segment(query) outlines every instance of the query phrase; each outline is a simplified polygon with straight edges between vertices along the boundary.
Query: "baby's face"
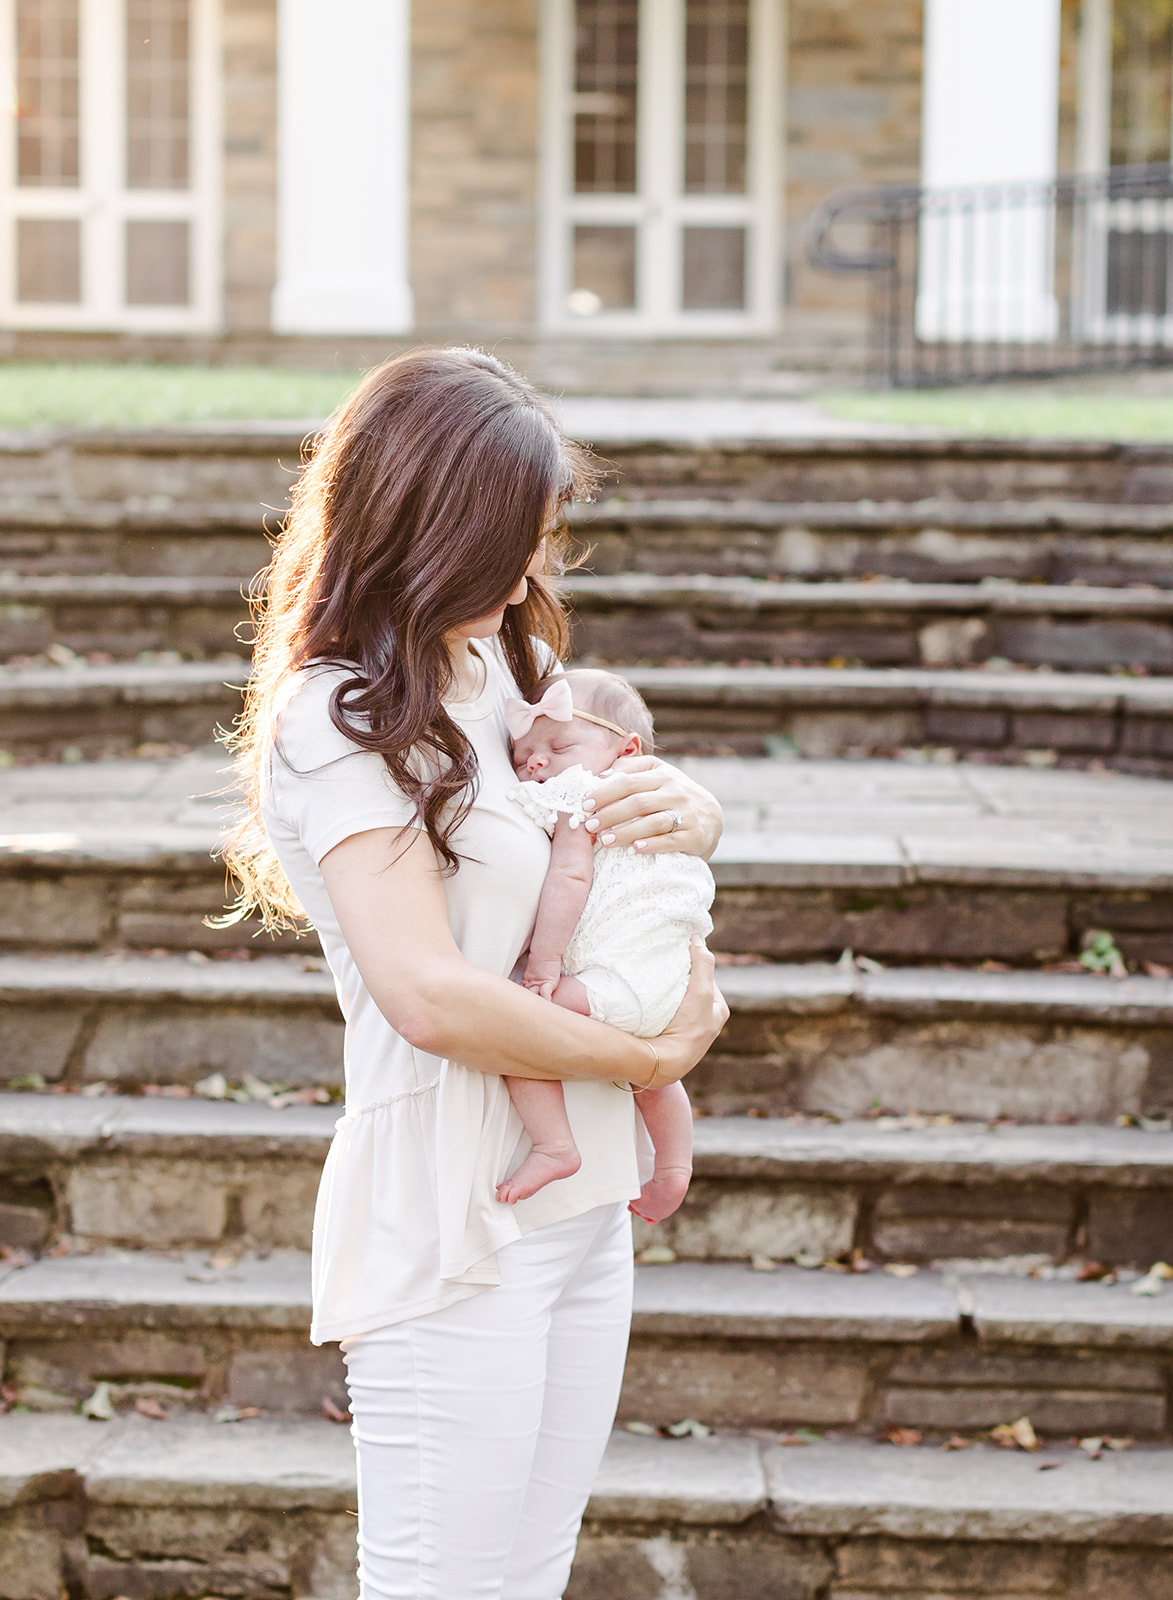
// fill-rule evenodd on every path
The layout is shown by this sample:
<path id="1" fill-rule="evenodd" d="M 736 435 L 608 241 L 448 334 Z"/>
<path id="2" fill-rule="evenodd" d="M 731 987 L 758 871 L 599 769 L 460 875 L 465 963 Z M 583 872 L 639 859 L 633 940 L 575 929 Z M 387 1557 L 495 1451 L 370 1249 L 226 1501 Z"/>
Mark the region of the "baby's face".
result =
<path id="1" fill-rule="evenodd" d="M 542 782 L 577 764 L 594 774 L 607 770 L 617 758 L 625 742 L 608 730 L 576 718 L 567 723 L 539 715 L 526 735 L 513 741 L 512 754 L 514 769 L 520 779 Z"/>

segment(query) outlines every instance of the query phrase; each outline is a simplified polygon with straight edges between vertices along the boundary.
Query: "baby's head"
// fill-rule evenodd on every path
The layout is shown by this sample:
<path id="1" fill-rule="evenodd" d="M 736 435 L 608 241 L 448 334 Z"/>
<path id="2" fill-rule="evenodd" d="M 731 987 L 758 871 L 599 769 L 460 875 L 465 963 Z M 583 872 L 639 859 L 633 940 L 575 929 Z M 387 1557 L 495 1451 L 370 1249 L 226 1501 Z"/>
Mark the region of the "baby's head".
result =
<path id="1" fill-rule="evenodd" d="M 652 752 L 654 742 L 652 718 L 640 694 L 624 679 L 599 669 L 578 669 L 548 677 L 538 683 L 529 702 L 510 702 L 506 712 L 512 738 L 512 760 L 518 778 L 542 782 L 577 764 L 595 774 L 605 771 L 621 756 Z"/>

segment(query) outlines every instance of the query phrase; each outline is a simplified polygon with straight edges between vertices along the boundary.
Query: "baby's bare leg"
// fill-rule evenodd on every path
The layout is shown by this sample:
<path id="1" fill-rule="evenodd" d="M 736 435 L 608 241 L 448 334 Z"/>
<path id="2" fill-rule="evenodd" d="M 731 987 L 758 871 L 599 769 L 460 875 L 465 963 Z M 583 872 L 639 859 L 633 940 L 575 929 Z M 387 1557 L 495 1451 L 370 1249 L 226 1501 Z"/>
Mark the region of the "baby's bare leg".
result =
<path id="1" fill-rule="evenodd" d="M 637 1093 L 636 1101 L 655 1148 L 655 1165 L 653 1175 L 642 1187 L 639 1199 L 629 1207 L 637 1215 L 651 1223 L 662 1221 L 677 1209 L 686 1195 L 692 1173 L 692 1112 L 683 1083 L 678 1082 L 663 1088 Z"/>
<path id="2" fill-rule="evenodd" d="M 560 979 L 552 996 L 553 1002 L 563 1008 L 584 1016 L 591 1016 L 588 992 L 579 979 L 571 975 L 564 974 Z"/>
<path id="3" fill-rule="evenodd" d="M 514 1105 L 534 1146 L 516 1171 L 496 1188 L 498 1202 L 512 1204 L 530 1196 L 550 1182 L 573 1175 L 581 1167 L 581 1158 L 573 1137 L 566 1111 L 562 1086 L 558 1082 L 506 1077 L 505 1082 Z"/>

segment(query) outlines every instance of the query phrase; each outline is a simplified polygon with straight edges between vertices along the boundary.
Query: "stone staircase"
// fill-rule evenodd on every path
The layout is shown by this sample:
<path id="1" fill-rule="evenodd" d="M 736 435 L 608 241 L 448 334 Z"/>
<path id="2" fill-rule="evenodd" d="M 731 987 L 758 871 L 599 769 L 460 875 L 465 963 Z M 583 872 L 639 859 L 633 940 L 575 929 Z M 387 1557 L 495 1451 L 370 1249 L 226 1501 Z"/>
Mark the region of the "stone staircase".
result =
<path id="1" fill-rule="evenodd" d="M 693 1077 L 698 1175 L 684 1209 L 660 1230 L 645 1230 L 621 1422 L 596 1487 L 570 1593 L 574 1600 L 938 1600 L 947 1596 L 1150 1600 L 1173 1592 L 1173 1288 L 1147 1270 L 1173 1247 L 1173 810 L 1163 777 L 1173 759 L 1173 452 L 1155 447 L 970 445 L 931 440 L 688 444 L 602 441 L 616 482 L 575 526 L 595 546 L 589 569 L 568 579 L 581 654 L 626 663 L 653 705 L 664 744 L 722 797 L 730 826 L 716 862 L 719 976 L 733 1012 L 726 1033 Z M 298 459 L 299 434 L 213 429 L 8 444 L 0 490 L 0 705 L 0 918 L 0 1321 L 7 1414 L 0 1417 L 0 1600 L 353 1599 L 353 1468 L 338 1352 L 308 1346 L 308 1234 L 317 1175 L 338 1110 L 341 1023 L 316 943 L 207 927 L 225 892 L 209 855 L 226 803 L 209 730 L 234 714 L 243 667 L 241 587 L 266 557 L 257 507 L 280 508 Z M 1000 1449 L 989 1431 L 1026 1416 L 1043 1448 Z M 1116 978 L 1080 966 L 1088 945 Z"/>

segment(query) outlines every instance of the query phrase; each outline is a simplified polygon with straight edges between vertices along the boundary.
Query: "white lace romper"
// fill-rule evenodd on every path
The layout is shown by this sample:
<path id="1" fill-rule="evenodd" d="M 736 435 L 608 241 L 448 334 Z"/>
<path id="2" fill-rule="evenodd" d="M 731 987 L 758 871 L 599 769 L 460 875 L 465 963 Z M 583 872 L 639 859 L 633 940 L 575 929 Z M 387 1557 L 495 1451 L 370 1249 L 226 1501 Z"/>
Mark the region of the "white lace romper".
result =
<path id="1" fill-rule="evenodd" d="M 563 957 L 563 971 L 580 979 L 588 993 L 592 1017 L 644 1038 L 662 1033 L 684 996 L 690 969 L 689 945 L 693 935 L 708 936 L 713 926 L 709 912 L 714 896 L 714 881 L 707 864 L 698 858 L 680 852 L 645 854 L 630 847 L 595 847 L 593 881 L 584 910 Z M 585 821 L 583 802 L 604 780 L 577 764 L 544 782 L 525 781 L 509 792 L 523 810 L 552 836 L 560 813 L 568 814 L 573 829 Z"/>

